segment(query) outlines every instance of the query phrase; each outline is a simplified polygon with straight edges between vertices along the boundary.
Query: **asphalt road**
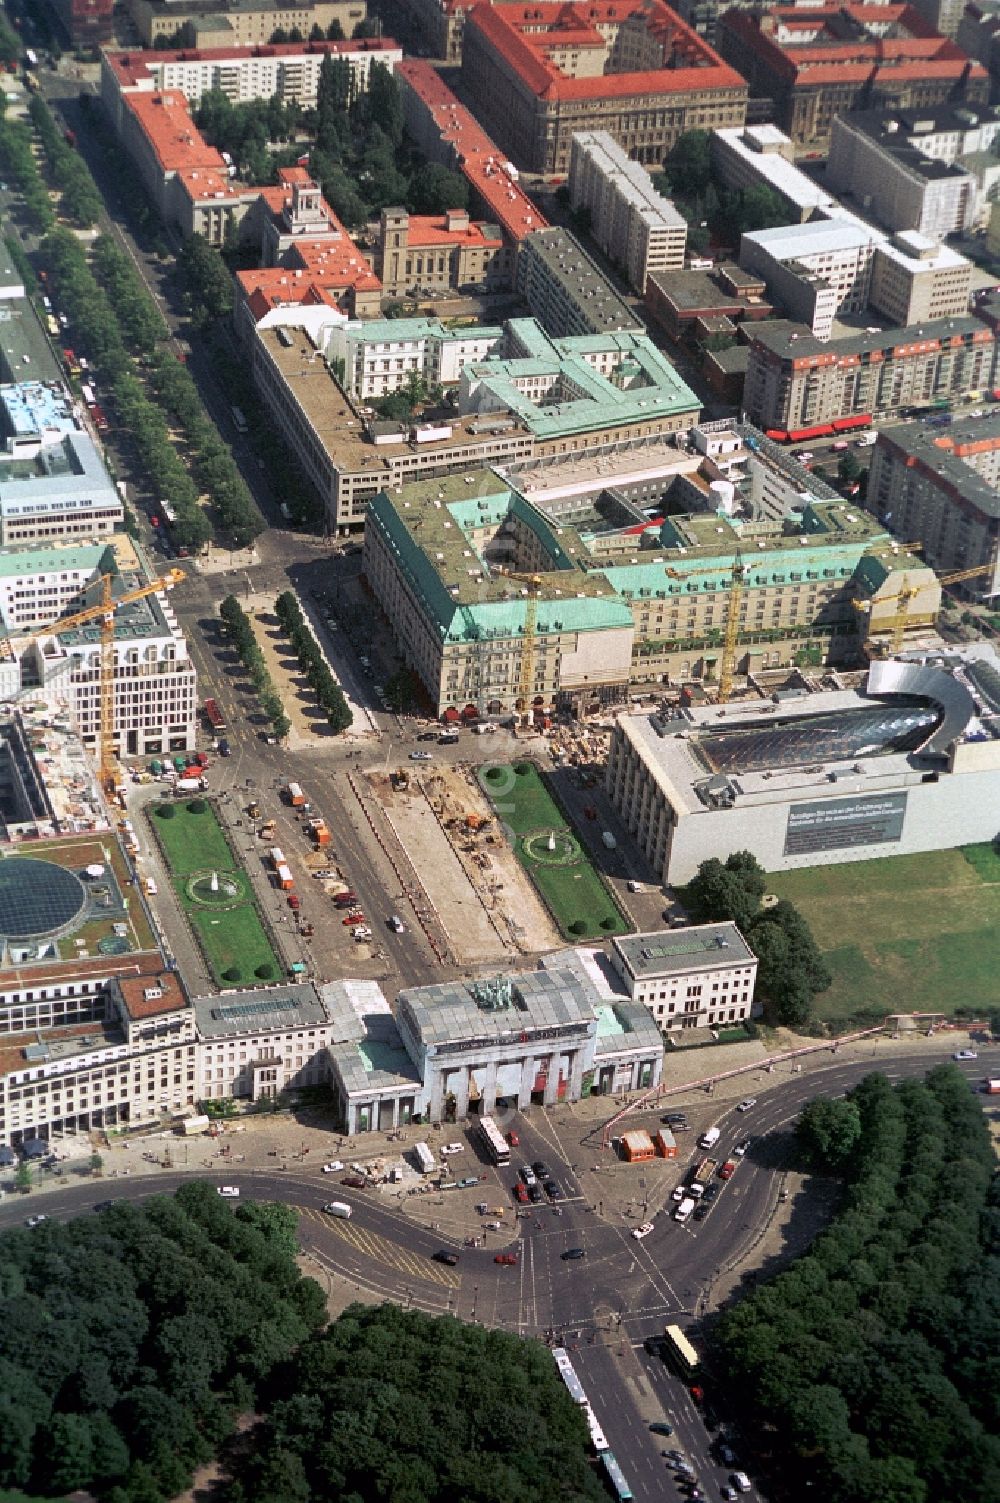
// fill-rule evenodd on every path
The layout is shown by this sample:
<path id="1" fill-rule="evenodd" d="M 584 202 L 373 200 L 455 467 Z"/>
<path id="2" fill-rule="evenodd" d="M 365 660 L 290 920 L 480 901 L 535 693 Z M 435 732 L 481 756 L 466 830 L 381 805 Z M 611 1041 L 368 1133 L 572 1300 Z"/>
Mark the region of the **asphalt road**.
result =
<path id="1" fill-rule="evenodd" d="M 766 1088 L 753 1109 L 744 1115 L 729 1107 L 715 1119 L 723 1131 L 717 1152 L 724 1155 L 743 1135 L 754 1139 L 748 1154 L 704 1221 L 680 1228 L 665 1212 L 656 1217 L 654 1233 L 641 1242 L 593 1212 L 592 1164 L 560 1162 L 543 1112 L 517 1124 L 522 1146 L 512 1151 L 512 1164 L 499 1169 L 480 1158 L 473 1142 L 461 1160 L 461 1170 L 484 1175 L 477 1199 L 509 1204 L 519 1165 L 543 1157 L 566 1193 L 557 1215 L 552 1205 L 532 1206 L 518 1222 L 516 1268 L 495 1264 L 495 1251 L 451 1243 L 438 1232 L 418 1225 L 379 1194 L 342 1187 L 338 1179 L 295 1170 L 246 1172 L 233 1166 L 205 1175 L 211 1184 L 236 1183 L 244 1194 L 294 1205 L 300 1212 L 300 1246 L 319 1267 L 378 1297 L 566 1344 L 597 1415 L 638 1499 L 654 1503 L 679 1496 L 661 1452 L 676 1445 L 689 1457 L 709 1497 L 718 1497 L 728 1471 L 713 1455 L 714 1438 L 681 1382 L 659 1360 L 644 1353 L 643 1342 L 674 1321 L 686 1326 L 707 1302 L 719 1271 L 751 1258 L 774 1209 L 784 1155 L 783 1135 L 809 1098 L 841 1095 L 875 1066 L 893 1080 L 920 1075 L 951 1053 L 945 1046 L 939 1055 L 930 1051 L 839 1061 Z M 51 1189 L 34 1201 L 10 1195 L 0 1207 L 0 1228 L 18 1224 L 29 1210 L 59 1219 L 73 1217 L 109 1197 L 138 1201 L 176 1188 L 191 1175 L 161 1170 L 155 1178 L 89 1182 Z M 990 1046 L 962 1068 L 972 1082 L 1000 1069 L 1000 1047 Z M 349 1222 L 324 1217 L 321 1206 L 331 1198 L 347 1200 L 355 1211 Z M 651 1434 L 648 1424 L 665 1419 L 676 1428 L 672 1439 Z M 446 1267 L 432 1256 L 443 1247 L 459 1255 L 457 1267 Z M 578 1261 L 562 1255 L 573 1246 L 586 1250 Z"/>

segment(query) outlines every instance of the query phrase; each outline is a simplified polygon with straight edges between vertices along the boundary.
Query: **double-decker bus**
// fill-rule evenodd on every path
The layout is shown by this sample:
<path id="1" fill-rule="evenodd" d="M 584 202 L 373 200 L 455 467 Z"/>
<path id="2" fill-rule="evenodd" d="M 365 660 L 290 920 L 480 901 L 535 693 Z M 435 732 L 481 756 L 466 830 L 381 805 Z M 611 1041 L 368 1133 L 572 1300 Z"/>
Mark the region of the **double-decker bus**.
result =
<path id="1" fill-rule="evenodd" d="M 225 720 L 216 700 L 212 698 L 207 698 L 204 703 L 204 714 L 209 726 L 214 733 L 223 732 L 226 728 Z"/>
<path id="2" fill-rule="evenodd" d="M 484 1115 L 479 1122 L 479 1132 L 488 1154 L 495 1164 L 502 1165 L 509 1163 L 510 1157 L 510 1149 L 503 1135 L 497 1127 L 492 1117 Z"/>

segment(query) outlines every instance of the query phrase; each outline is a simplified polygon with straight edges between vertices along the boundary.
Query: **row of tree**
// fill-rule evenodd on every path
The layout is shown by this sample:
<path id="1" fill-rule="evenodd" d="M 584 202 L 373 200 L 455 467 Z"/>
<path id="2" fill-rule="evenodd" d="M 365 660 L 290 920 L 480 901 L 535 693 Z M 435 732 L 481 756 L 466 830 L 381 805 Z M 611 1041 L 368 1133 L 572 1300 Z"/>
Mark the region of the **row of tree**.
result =
<path id="1" fill-rule="evenodd" d="M 0 1429 L 0 1486 L 55 1498 L 81 1488 L 108 1503 L 163 1503 L 189 1487 L 193 1469 L 211 1458 L 240 1413 L 252 1408 L 260 1385 L 326 1320 L 324 1294 L 296 1266 L 296 1216 L 289 1208 L 243 1201 L 234 1212 L 206 1183 L 188 1183 L 173 1197 L 113 1205 L 98 1215 L 9 1230 L 0 1237 L 0 1368 L 5 1420 Z"/>
<path id="2" fill-rule="evenodd" d="M 30 118 L 44 150 L 51 180 L 60 193 L 60 206 L 62 213 L 83 228 L 89 228 L 97 222 L 102 209 L 102 201 L 94 181 L 82 157 L 66 140 L 40 95 L 33 93 L 29 106 Z"/>
<path id="3" fill-rule="evenodd" d="M 37 233 L 44 234 L 54 226 L 56 221 L 48 191 L 39 171 L 32 149 L 32 138 L 30 128 L 22 123 L 3 118 L 0 122 L 0 163 L 6 175 L 17 182 L 28 226 Z M 7 108 L 0 92 L 0 114 Z"/>
<path id="4" fill-rule="evenodd" d="M 943 1499 L 997 1503 L 1000 1474 L 1000 1204 L 989 1133 L 980 1107 L 956 1067 L 947 1064 L 893 1089 L 882 1075 L 870 1075 L 844 1100 L 817 1102 L 805 1111 L 798 1127 L 799 1141 L 817 1172 L 840 1176 L 844 1203 L 834 1222 L 791 1267 L 722 1316 L 711 1341 L 718 1378 L 787 1496 L 821 1496 L 830 1503 L 934 1503 Z"/>
<path id="5" fill-rule="evenodd" d="M 758 958 L 757 993 L 762 1001 L 767 1022 L 799 1027 L 810 1019 L 814 996 L 830 987 L 832 977 L 805 919 L 788 900 L 783 899 L 765 909 L 761 902 L 767 888 L 766 873 L 749 850 L 731 854 L 724 864 L 714 857 L 702 863 L 684 893 L 684 904 L 696 922 L 734 921 Z"/>
<path id="6" fill-rule="evenodd" d="M 178 544 L 195 551 L 207 542 L 212 532 L 210 521 L 200 502 L 198 490 L 176 449 L 163 412 L 149 397 L 123 341 L 121 327 L 109 301 L 91 271 L 81 244 L 70 232 L 60 228 L 50 233 L 40 245 L 40 256 L 48 268 L 52 287 L 73 325 L 75 338 L 87 351 L 100 376 L 110 385 L 120 426 L 127 433 L 155 496 L 175 513 L 174 536 Z"/>
<path id="7" fill-rule="evenodd" d="M 500 1330 L 490 1330 L 385 1304 L 379 1307 L 351 1306 L 330 1328 L 306 1341 L 292 1362 L 275 1372 L 267 1418 L 224 1496 L 226 1503 L 308 1503 L 317 1498 L 371 1503 L 510 1503 L 599 1503 L 608 1496 L 586 1460 L 587 1433 L 583 1416 L 562 1385 L 549 1352 L 541 1345 Z"/>
<path id="8" fill-rule="evenodd" d="M 275 611 L 282 626 L 288 635 L 300 666 L 332 730 L 336 733 L 344 731 L 352 724 L 353 714 L 316 641 L 302 614 L 297 598 L 293 592 L 287 591 L 278 597 L 275 603 Z"/>
<path id="9" fill-rule="evenodd" d="M 263 710 L 270 722 L 274 734 L 282 741 L 292 726 L 284 712 L 281 699 L 268 672 L 261 649 L 257 641 L 249 618 L 234 596 L 229 595 L 220 604 L 220 614 L 240 658 L 249 675 Z"/>

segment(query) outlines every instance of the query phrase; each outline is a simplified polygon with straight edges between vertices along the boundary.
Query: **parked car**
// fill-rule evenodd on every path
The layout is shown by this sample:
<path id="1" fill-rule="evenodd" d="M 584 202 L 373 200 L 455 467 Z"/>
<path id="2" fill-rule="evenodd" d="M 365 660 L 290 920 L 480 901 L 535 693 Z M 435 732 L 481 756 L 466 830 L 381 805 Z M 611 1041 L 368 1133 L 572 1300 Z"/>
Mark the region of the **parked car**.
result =
<path id="1" fill-rule="evenodd" d="M 536 1183 L 536 1176 L 532 1167 L 526 1164 L 521 1166 L 519 1172 L 521 1178 L 526 1186 L 530 1187 Z"/>
<path id="2" fill-rule="evenodd" d="M 528 1186 L 528 1193 L 529 1199 L 534 1205 L 542 1202 L 544 1198 L 544 1193 L 541 1186 L 536 1182 Z"/>
<path id="3" fill-rule="evenodd" d="M 541 1180 L 548 1179 L 550 1172 L 544 1161 L 539 1160 L 533 1162 L 532 1167 L 536 1176 Z"/>
<path id="4" fill-rule="evenodd" d="M 436 742 L 438 739 L 438 733 L 434 731 L 421 732 L 417 737 L 418 742 Z"/>
<path id="5" fill-rule="evenodd" d="M 345 1166 L 343 1162 L 339 1160 L 333 1160 L 322 1166 L 322 1171 L 324 1174 L 329 1173 L 342 1172 Z"/>
<path id="6" fill-rule="evenodd" d="M 693 1216 L 696 1221 L 703 1221 L 709 1213 L 711 1207 L 710 1202 L 706 1203 L 703 1199 L 694 1209 Z"/>
<path id="7" fill-rule="evenodd" d="M 529 1200 L 528 1192 L 526 1186 L 518 1180 L 513 1187 L 513 1191 L 516 1201 L 520 1204 L 527 1204 Z"/>
<path id="8" fill-rule="evenodd" d="M 665 1125 L 671 1125 L 686 1124 L 687 1120 L 686 1113 L 680 1112 L 669 1112 L 661 1116 L 660 1122 Z"/>
<path id="9" fill-rule="evenodd" d="M 654 1231 L 654 1224 L 651 1222 L 645 1222 L 640 1225 L 632 1229 L 631 1236 L 637 1240 L 642 1240 Z M 663 1433 L 672 1433 L 669 1429 Z M 656 1427 L 650 1427 L 655 1429 Z"/>
<path id="10" fill-rule="evenodd" d="M 429 761 L 433 760 L 433 754 L 426 751 L 418 751 L 414 750 L 409 755 L 409 759 L 413 761 Z"/>
<path id="11" fill-rule="evenodd" d="M 548 1180 L 545 1184 L 544 1188 L 548 1196 L 551 1201 L 557 1201 L 565 1198 L 564 1193 L 560 1185 L 555 1180 Z"/>
<path id="12" fill-rule="evenodd" d="M 359 913 L 350 915 L 341 921 L 344 927 L 354 927 L 365 923 L 365 914 Z"/>
<path id="13" fill-rule="evenodd" d="M 359 1174 L 348 1174 L 342 1178 L 340 1182 L 347 1187 L 358 1189 L 367 1188 L 369 1182 L 367 1178 Z"/>
<path id="14" fill-rule="evenodd" d="M 464 1151 L 465 1145 L 461 1142 L 452 1142 L 442 1146 L 440 1152 L 442 1156 L 448 1156 Z"/>

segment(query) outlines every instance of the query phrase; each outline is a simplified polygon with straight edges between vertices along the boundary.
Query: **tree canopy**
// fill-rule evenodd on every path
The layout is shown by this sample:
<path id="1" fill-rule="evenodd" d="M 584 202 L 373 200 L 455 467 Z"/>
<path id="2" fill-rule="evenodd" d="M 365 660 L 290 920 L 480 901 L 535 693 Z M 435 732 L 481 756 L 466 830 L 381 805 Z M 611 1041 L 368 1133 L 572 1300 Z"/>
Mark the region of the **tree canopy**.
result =
<path id="1" fill-rule="evenodd" d="M 257 1386 L 325 1320 L 325 1301 L 318 1286 L 300 1275 L 294 1261 L 295 1213 L 286 1208 L 243 1203 L 234 1212 L 207 1184 L 190 1182 L 173 1197 L 156 1197 L 140 1206 L 121 1202 L 94 1216 L 7 1231 L 0 1236 L 0 1383 L 4 1398 L 4 1423 L 0 1430 L 0 1486 L 53 1497 L 84 1488 L 110 1503 L 163 1503 L 188 1485 L 192 1468 L 208 1459 L 231 1428 L 235 1411 L 252 1403 Z"/>
<path id="2" fill-rule="evenodd" d="M 565 1391 L 546 1348 L 504 1332 L 463 1325 L 451 1316 L 436 1318 L 386 1305 L 375 1308 L 352 1305 L 334 1325 L 309 1340 L 268 1388 L 275 1399 L 253 1453 L 238 1477 L 240 1498 L 268 1499 L 268 1503 L 309 1503 L 310 1498 L 395 1503 L 511 1503 L 584 1503 L 607 1498 L 586 1460 L 587 1433 L 583 1417 Z"/>
<path id="3" fill-rule="evenodd" d="M 733 852 L 723 864 L 716 857 L 702 862 L 684 895 L 685 906 L 697 922 L 735 921 L 758 958 L 757 991 L 763 1003 L 766 1018 L 773 1023 L 800 1026 L 808 1020 L 814 996 L 829 987 L 832 978 L 805 919 L 791 903 L 784 899 L 766 908 L 760 904 L 766 890 L 766 874 L 750 851 Z"/>
<path id="4" fill-rule="evenodd" d="M 788 1496 L 821 1496 L 829 1503 L 938 1503 L 942 1499 L 995 1503 L 1000 1493 L 1000 1205 L 993 1152 L 982 1111 L 957 1068 L 947 1064 L 893 1089 L 883 1075 L 870 1075 L 843 1101 L 813 1103 L 802 1116 L 797 1133 L 818 1164 L 843 1178 L 843 1203 L 834 1222 L 793 1265 L 723 1315 L 711 1339 L 715 1369 L 747 1432 L 760 1436 Z"/>

